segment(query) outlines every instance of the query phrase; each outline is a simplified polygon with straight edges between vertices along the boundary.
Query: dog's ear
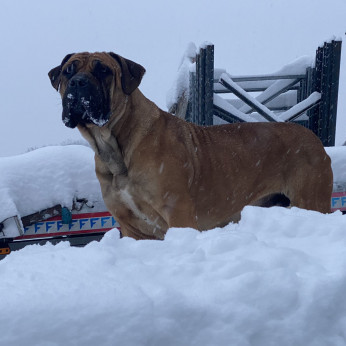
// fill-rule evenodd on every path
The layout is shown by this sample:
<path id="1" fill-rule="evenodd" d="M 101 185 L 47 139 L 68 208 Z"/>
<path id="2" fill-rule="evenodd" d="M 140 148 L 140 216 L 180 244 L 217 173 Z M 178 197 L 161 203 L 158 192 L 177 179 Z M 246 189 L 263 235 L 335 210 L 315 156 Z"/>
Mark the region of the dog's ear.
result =
<path id="1" fill-rule="evenodd" d="M 122 88 L 125 94 L 129 95 L 138 87 L 141 82 L 142 78 L 146 71 L 144 67 L 130 60 L 124 58 L 110 51 L 109 55 L 117 61 L 120 65 L 122 70 L 122 74 L 121 78 Z"/>
<path id="2" fill-rule="evenodd" d="M 59 86 L 60 84 L 62 67 L 70 58 L 70 57 L 75 54 L 73 53 L 66 55 L 64 59 L 62 61 L 60 65 L 50 70 L 48 74 L 49 77 L 52 85 L 57 91 L 59 90 Z"/>

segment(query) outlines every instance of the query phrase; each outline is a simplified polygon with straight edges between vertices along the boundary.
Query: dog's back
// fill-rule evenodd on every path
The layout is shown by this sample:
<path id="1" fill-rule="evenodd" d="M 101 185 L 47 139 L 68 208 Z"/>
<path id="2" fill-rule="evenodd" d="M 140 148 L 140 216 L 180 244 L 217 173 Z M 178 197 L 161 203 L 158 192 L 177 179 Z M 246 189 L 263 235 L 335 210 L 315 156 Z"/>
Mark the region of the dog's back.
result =
<path id="1" fill-rule="evenodd" d="M 299 125 L 284 123 L 243 123 L 208 127 L 188 126 L 193 135 L 188 135 L 187 140 L 191 155 L 197 157 L 191 162 L 196 162 L 194 183 L 191 188 L 191 193 L 196 201 L 198 220 L 201 228 L 215 227 L 215 223 L 221 225 L 237 217 L 226 215 L 231 210 L 238 214 L 244 206 L 250 204 L 259 205 L 258 201 L 265 200 L 267 196 L 282 195 L 289 199 L 291 206 L 320 211 L 324 213 L 330 212 L 330 202 L 333 180 L 330 159 L 326 153 L 319 139 L 309 130 Z"/>

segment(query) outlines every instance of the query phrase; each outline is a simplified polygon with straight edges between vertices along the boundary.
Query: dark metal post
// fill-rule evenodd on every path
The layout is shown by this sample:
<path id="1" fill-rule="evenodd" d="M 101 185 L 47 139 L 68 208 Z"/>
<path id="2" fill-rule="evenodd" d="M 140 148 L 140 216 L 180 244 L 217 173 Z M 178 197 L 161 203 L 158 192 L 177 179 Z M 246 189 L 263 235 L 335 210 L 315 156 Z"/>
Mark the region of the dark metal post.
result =
<path id="1" fill-rule="evenodd" d="M 205 86 L 205 67 L 204 69 L 205 61 L 205 50 L 201 48 L 198 55 L 196 62 L 196 72 L 197 94 L 197 103 L 198 107 L 197 112 L 197 117 L 196 115 L 198 125 L 203 125 L 205 121 L 204 106 L 205 106 L 204 102 Z"/>
<path id="2" fill-rule="evenodd" d="M 213 125 L 213 103 L 214 69 L 214 45 L 209 45 L 204 48 L 200 48 L 199 54 L 196 57 L 196 72 L 195 77 L 191 77 L 192 87 L 195 90 L 195 97 L 192 99 L 195 104 L 193 108 L 193 114 L 192 121 L 200 125 Z M 195 87 L 193 87 L 194 83 Z"/>
<path id="3" fill-rule="evenodd" d="M 335 145 L 335 135 L 338 97 L 339 77 L 340 71 L 341 49 L 341 41 L 333 41 L 329 43 L 325 43 L 323 47 L 318 48 L 316 55 L 315 69 L 313 75 L 313 82 L 312 91 L 317 91 L 321 93 L 321 103 L 315 110 L 311 112 L 310 123 L 310 128 L 321 140 L 324 146 L 331 146 Z"/>
<path id="4" fill-rule="evenodd" d="M 331 64 L 332 48 L 330 43 L 325 43 L 323 49 L 322 67 L 321 84 L 321 93 L 320 116 L 320 138 L 322 141 L 323 145 L 327 145 L 328 141 L 329 125 L 329 119 L 330 97 L 330 91 L 329 93 L 331 78 Z"/>
<path id="5" fill-rule="evenodd" d="M 205 72 L 205 97 L 204 99 L 205 105 L 204 109 L 205 113 L 205 123 L 202 125 L 213 125 L 213 104 L 214 82 L 214 45 L 208 45 L 206 48 Z"/>
<path id="6" fill-rule="evenodd" d="M 327 143 L 327 146 L 335 146 L 335 134 L 336 130 L 337 110 L 338 99 L 339 81 L 340 69 L 341 53 L 341 49 L 342 41 L 332 41 L 331 46 L 332 51 L 331 62 L 330 90 L 329 88 L 330 95 L 329 100 L 330 98 L 329 117 L 329 131 Z"/>
<path id="7" fill-rule="evenodd" d="M 312 90 L 310 91 L 314 91 L 321 92 L 321 83 L 322 67 L 322 63 L 323 51 L 321 47 L 319 47 L 316 52 L 315 65 L 312 75 Z M 320 105 L 310 112 L 311 113 L 309 121 L 309 127 L 319 138 L 320 136 L 320 128 L 319 119 L 320 109 Z"/>
<path id="8" fill-rule="evenodd" d="M 196 123 L 196 118 L 197 110 L 196 112 L 197 104 L 196 81 L 196 72 L 190 72 L 189 77 L 189 99 L 186 120 L 190 122 Z"/>

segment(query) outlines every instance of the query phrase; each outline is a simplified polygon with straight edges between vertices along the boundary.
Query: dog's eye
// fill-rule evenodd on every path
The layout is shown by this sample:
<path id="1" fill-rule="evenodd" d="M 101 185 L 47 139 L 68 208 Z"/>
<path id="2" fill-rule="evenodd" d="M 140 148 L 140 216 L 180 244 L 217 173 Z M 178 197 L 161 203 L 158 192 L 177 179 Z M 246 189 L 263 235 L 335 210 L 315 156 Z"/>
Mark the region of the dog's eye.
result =
<path id="1" fill-rule="evenodd" d="M 75 70 L 74 64 L 71 64 L 69 65 L 65 68 L 64 73 L 65 75 L 69 76 L 73 74 Z"/>
<path id="2" fill-rule="evenodd" d="M 110 71 L 110 69 L 106 66 L 101 63 L 102 62 L 97 61 L 94 68 L 95 73 L 98 74 L 105 75 L 109 73 Z"/>

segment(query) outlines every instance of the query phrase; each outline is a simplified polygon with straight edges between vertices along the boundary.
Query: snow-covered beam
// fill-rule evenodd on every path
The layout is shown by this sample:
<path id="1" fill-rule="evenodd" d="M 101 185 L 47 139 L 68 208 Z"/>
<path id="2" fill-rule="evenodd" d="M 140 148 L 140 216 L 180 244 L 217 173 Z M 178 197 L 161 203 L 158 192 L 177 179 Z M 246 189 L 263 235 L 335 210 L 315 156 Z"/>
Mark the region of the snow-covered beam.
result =
<path id="1" fill-rule="evenodd" d="M 220 76 L 220 83 L 228 89 L 244 102 L 250 106 L 259 113 L 262 117 L 268 121 L 281 122 L 282 120 L 278 117 L 265 106 L 258 101 L 253 97 L 246 92 L 225 73 Z"/>

